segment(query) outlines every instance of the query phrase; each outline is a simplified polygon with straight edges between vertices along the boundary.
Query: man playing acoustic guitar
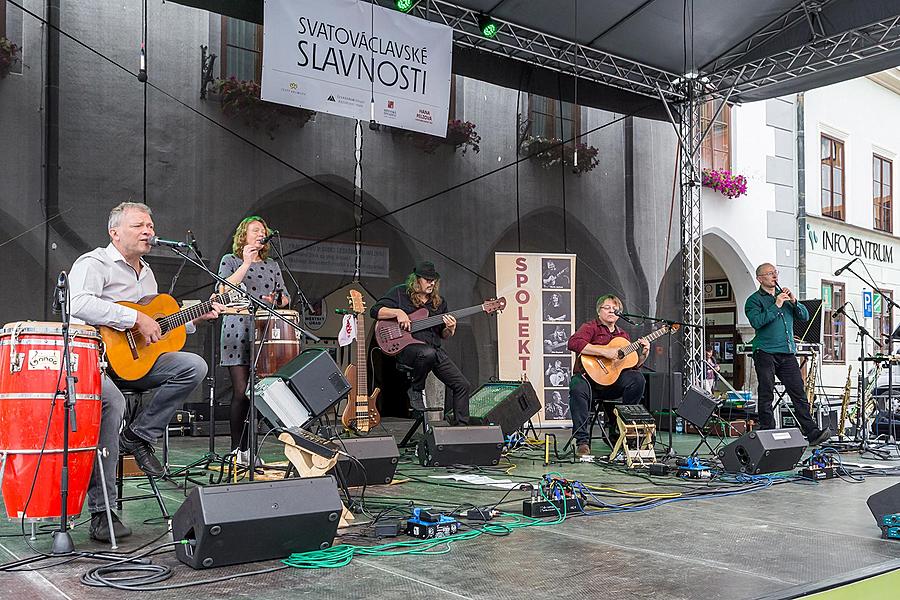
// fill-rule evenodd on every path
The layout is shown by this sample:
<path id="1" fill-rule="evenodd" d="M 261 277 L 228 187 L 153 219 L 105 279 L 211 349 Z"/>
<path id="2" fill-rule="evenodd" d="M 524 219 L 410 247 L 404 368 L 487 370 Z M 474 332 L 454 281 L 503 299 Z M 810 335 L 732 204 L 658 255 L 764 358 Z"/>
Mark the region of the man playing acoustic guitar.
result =
<path id="1" fill-rule="evenodd" d="M 410 314 L 423 307 L 428 309 L 428 316 L 443 315 L 442 323 L 413 333 L 414 338 L 423 342 L 407 345 L 397 356 L 398 363 L 412 368 L 412 379 L 409 392 L 410 406 L 416 410 L 425 410 L 422 395 L 428 373 L 432 371 L 439 380 L 447 385 L 449 392 L 447 407 L 452 407 L 455 424 L 464 426 L 469 420 L 469 382 L 441 346 L 442 340 L 454 336 L 458 320 L 448 312 L 446 301 L 440 295 L 440 277 L 431 261 L 425 261 L 417 264 L 405 282 L 388 290 L 370 310 L 370 317 L 382 320 L 397 319 L 402 330 L 409 331 L 411 326 Z"/>
<path id="2" fill-rule="evenodd" d="M 115 303 L 121 301 L 136 302 L 145 296 L 157 294 L 158 288 L 154 274 L 142 257 L 151 251 L 150 238 L 155 234 L 150 208 L 143 203 L 123 202 L 110 211 L 108 227 L 111 242 L 106 248 L 98 248 L 79 257 L 75 262 L 69 275 L 72 317 L 75 321 L 97 326 L 107 326 L 120 331 L 133 330 L 141 336 L 147 345 L 159 341 L 162 336 L 160 324 L 153 318 L 137 310 Z M 185 399 L 202 381 L 207 373 L 207 362 L 195 353 L 169 352 L 160 356 L 146 376 L 128 383 L 131 388 L 144 391 L 155 390 L 155 394 L 120 435 L 126 402 L 115 381 L 108 373 L 103 376 L 101 398 L 102 406 L 99 447 L 106 450 L 102 459 L 110 507 L 116 503 L 115 473 L 120 450 L 133 454 L 138 465 L 148 475 L 159 477 L 165 473 L 151 446 L 163 433 L 174 413 Z M 90 537 L 101 542 L 110 540 L 100 473 L 95 469 L 91 476 L 86 505 L 91 513 Z M 214 303 L 213 309 L 185 325 L 191 333 L 195 322 L 215 319 L 224 306 Z M 113 513 L 114 531 L 117 539 L 131 534 L 131 530 Z"/>
<path id="3" fill-rule="evenodd" d="M 614 313 L 623 309 L 622 301 L 612 294 L 600 296 L 596 304 L 597 318 L 582 324 L 568 342 L 568 349 L 578 354 L 573 375 L 569 384 L 569 404 L 573 427 L 573 436 L 576 442 L 576 456 L 591 455 L 589 435 L 590 409 L 593 399 L 604 400 L 622 397 L 622 404 L 638 404 L 642 400 L 645 381 L 638 369 L 649 355 L 650 342 L 643 338 L 639 339 L 640 348 L 638 362 L 633 368 L 623 370 L 617 380 L 610 385 L 599 385 L 589 379 L 581 362 L 581 355 L 594 356 L 614 360 L 619 357 L 619 349 L 605 347 L 614 338 L 620 337 L 630 341 L 629 334 L 617 326 L 618 316 Z M 606 413 L 608 424 L 613 425 L 611 410 Z"/>

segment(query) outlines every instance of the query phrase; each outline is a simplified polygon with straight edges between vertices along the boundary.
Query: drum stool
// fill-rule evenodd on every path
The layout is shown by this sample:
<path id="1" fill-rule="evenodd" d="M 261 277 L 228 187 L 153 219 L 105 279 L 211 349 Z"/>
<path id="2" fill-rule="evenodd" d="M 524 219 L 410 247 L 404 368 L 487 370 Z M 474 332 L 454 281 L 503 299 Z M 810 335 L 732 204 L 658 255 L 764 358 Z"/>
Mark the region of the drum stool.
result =
<path id="1" fill-rule="evenodd" d="M 123 496 L 124 478 L 124 468 L 123 455 L 119 453 L 116 470 L 117 509 L 121 510 L 123 502 L 148 499 L 152 498 L 156 500 L 160 508 L 163 517 L 168 520 L 170 517 L 154 477 L 145 474 L 153 493 L 147 493 L 128 496 Z M 144 392 L 132 389 L 122 388 L 120 383 L 120 391 L 125 399 L 125 411 L 123 426 L 127 427 L 137 413 L 141 405 Z M 168 431 L 167 429 L 163 439 L 163 448 L 164 464 L 167 464 L 168 446 Z"/>

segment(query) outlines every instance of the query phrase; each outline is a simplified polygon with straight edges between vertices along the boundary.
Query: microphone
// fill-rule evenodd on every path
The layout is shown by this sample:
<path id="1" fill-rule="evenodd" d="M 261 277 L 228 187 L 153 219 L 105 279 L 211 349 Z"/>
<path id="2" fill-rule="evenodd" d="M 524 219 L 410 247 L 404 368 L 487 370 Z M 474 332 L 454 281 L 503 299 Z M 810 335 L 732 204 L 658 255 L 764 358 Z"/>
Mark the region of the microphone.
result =
<path id="1" fill-rule="evenodd" d="M 834 276 L 838 276 L 851 265 L 858 260 L 860 259 L 858 257 L 853 259 L 838 269 L 834 272 Z"/>
<path id="2" fill-rule="evenodd" d="M 202 260 L 202 254 L 197 244 L 197 242 L 192 230 L 188 229 L 187 232 L 188 238 L 188 242 L 190 246 L 194 251 L 198 259 Z"/>
<path id="3" fill-rule="evenodd" d="M 53 314 L 61 314 L 63 304 L 65 303 L 67 283 L 68 285 L 67 275 L 65 271 L 60 271 L 58 278 L 57 283 L 54 289 L 52 305 L 51 309 Z"/>
<path id="4" fill-rule="evenodd" d="M 174 248 L 188 248 L 189 246 L 186 242 L 162 239 L 157 236 L 152 236 L 148 241 L 149 244 L 153 246 L 164 246 Z"/>
<path id="5" fill-rule="evenodd" d="M 625 321 L 633 325 L 636 325 L 636 323 L 628 317 L 621 311 L 618 309 L 616 309 L 613 311 L 615 315 L 619 317 Z"/>
<path id="6" fill-rule="evenodd" d="M 142 82 L 146 82 L 148 78 L 147 76 L 146 63 L 146 56 L 144 43 L 142 40 L 140 52 L 140 56 L 139 71 L 137 77 L 138 81 Z"/>
<path id="7" fill-rule="evenodd" d="M 260 246 L 263 246 L 269 243 L 270 240 L 279 234 L 279 230 L 271 230 L 271 233 L 265 237 L 260 241 Z"/>
<path id="8" fill-rule="evenodd" d="M 840 315 L 845 313 L 846 306 L 851 303 L 849 301 L 844 303 L 841 307 L 832 312 L 832 317 Z"/>

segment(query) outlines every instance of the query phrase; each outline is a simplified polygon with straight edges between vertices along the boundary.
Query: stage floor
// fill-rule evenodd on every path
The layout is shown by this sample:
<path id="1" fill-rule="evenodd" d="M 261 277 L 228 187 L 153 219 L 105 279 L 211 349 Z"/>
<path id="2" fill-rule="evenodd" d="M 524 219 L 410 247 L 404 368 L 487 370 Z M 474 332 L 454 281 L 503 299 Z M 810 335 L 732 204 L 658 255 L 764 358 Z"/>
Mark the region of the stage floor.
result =
<path id="1" fill-rule="evenodd" d="M 486 535 L 453 544 L 449 552 L 432 556 L 357 557 L 346 567 L 314 570 L 289 568 L 275 572 L 190 588 L 155 592 L 153 598 L 248 598 L 281 600 L 302 595 L 318 598 L 440 599 L 465 598 L 503 599 L 544 598 L 688 599 L 701 598 L 743 599 L 796 597 L 805 584 L 847 578 L 900 567 L 900 542 L 883 541 L 865 502 L 869 495 L 900 481 L 897 477 L 868 477 L 858 484 L 836 479 L 816 484 L 787 482 L 745 494 L 673 502 L 643 511 L 573 515 L 557 525 L 517 529 L 505 537 Z M 688 485 L 672 477 L 641 477 L 599 464 L 563 462 L 544 468 L 541 450 L 516 452 L 506 470 L 488 469 L 484 475 L 534 482 L 550 470 L 594 486 L 646 494 L 684 493 Z M 391 503 L 413 499 L 418 506 L 454 507 L 468 503 L 487 505 L 500 501 L 504 490 L 454 484 L 428 477 L 447 474 L 447 470 L 421 468 L 408 456 L 402 457 L 397 477 L 410 479 L 405 483 L 367 488 L 372 514 Z M 41 570 L 0 575 L 0 598 L 121 598 L 123 591 L 81 585 L 80 576 L 98 563 L 85 559 L 70 561 L 52 559 L 30 565 Z M 121 544 L 120 551 L 129 551 L 164 536 L 154 544 L 169 541 L 153 499 L 127 503 L 120 515 L 136 532 Z M 279 565 L 278 560 L 195 572 L 177 561 L 171 551 L 153 556 L 153 563 L 172 566 L 175 574 L 160 586 L 202 580 Z M 8 561 L 34 554 L 19 534 L 19 522 L 4 522 L 0 528 L 0 560 Z M 172 438 L 172 463 L 181 464 L 201 456 L 208 446 L 206 438 Z M 105 546 L 89 541 L 86 523 L 72 532 L 77 549 L 103 551 Z M 179 507 L 187 492 L 165 482 L 162 490 L 171 513 Z M 900 461 L 860 460 L 857 454 L 844 454 L 844 462 L 861 462 L 879 467 L 900 467 Z M 528 492 L 513 491 L 502 508 L 517 513 Z M 699 439 L 695 436 L 675 435 L 676 450 L 688 453 Z M 359 526 L 345 541 L 361 545 L 377 544 L 362 537 Z M 263 458 L 278 460 L 279 447 L 267 441 Z M 49 549 L 50 537 L 42 533 L 32 545 L 39 550 Z M 407 424 L 402 421 L 386 425 L 399 438 Z M 607 502 L 622 503 L 625 496 L 602 496 Z M 126 484 L 132 490 L 147 479 L 132 479 Z M 222 449 L 228 440 L 219 437 Z"/>

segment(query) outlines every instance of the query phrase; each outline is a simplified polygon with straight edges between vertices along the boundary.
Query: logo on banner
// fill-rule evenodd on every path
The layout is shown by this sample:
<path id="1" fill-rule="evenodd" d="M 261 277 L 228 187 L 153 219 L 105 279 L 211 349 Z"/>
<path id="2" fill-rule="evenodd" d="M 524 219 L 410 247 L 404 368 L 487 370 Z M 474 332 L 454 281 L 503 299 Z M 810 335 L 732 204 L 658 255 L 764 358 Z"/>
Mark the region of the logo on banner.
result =
<path id="1" fill-rule="evenodd" d="M 327 99 L 327 101 L 332 102 L 336 102 L 335 98 L 333 95 L 329 95 Z"/>
<path id="2" fill-rule="evenodd" d="M 394 101 L 392 100 L 388 100 L 387 103 L 387 108 L 389 109 L 393 109 L 394 107 Z"/>
<path id="3" fill-rule="evenodd" d="M 430 124 L 434 121 L 430 110 L 424 109 L 419 109 L 416 115 L 415 120 L 419 122 Z"/>
<path id="4" fill-rule="evenodd" d="M 292 90 L 297 90 L 298 88 L 298 84 L 295 82 L 290 82 L 289 87 Z"/>

